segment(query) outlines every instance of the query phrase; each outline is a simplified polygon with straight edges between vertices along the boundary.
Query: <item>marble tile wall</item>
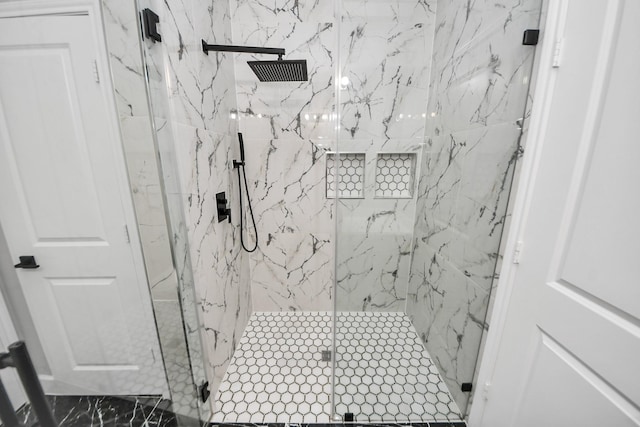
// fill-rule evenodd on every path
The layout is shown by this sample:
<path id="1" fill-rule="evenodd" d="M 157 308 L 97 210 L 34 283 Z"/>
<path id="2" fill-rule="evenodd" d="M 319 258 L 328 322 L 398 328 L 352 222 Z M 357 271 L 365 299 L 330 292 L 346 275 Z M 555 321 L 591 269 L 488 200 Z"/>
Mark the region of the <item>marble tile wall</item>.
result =
<path id="1" fill-rule="evenodd" d="M 235 183 L 231 178 L 231 160 L 236 157 L 236 122 L 232 116 L 236 109 L 234 86 L 234 65 L 230 54 L 211 53 L 207 56 L 201 51 L 201 38 L 210 43 L 229 44 L 231 34 L 229 4 L 223 1 L 194 1 L 162 2 L 158 0 L 141 0 L 139 6 L 152 8 L 160 17 L 159 29 L 162 36 L 162 43 L 145 42 L 145 52 L 151 84 L 150 91 L 173 236 L 173 244 L 180 283 L 180 295 L 182 306 L 196 304 L 198 313 L 185 317 L 185 327 L 190 344 L 189 351 L 197 384 L 205 379 L 205 373 L 200 371 L 196 361 L 204 359 L 207 378 L 214 396 L 251 311 L 248 269 L 250 260 L 240 251 L 237 217 L 232 209 L 233 222 L 218 222 L 215 206 L 215 193 L 225 191 L 228 195 L 236 193 Z M 210 398 L 211 408 L 200 408 L 203 419 L 217 409 L 215 400 Z M 203 336 L 203 354 L 197 341 Z"/>
<path id="2" fill-rule="evenodd" d="M 339 151 L 366 153 L 365 192 L 364 199 L 340 200 L 337 213 L 339 224 L 337 243 L 337 309 L 343 311 L 404 311 L 409 273 L 416 198 L 377 198 L 375 186 L 377 153 L 416 153 L 420 159 L 424 136 L 435 14 L 435 0 L 398 0 L 387 2 L 344 0 L 340 12 L 339 51 L 341 76 L 339 93 L 340 111 Z"/>
<path id="3" fill-rule="evenodd" d="M 527 0 L 508 4 L 492 1 L 470 3 L 459 0 L 439 0 L 437 7 L 433 59 L 427 115 L 426 141 L 422 158 L 407 305 L 407 311 L 460 407 L 465 409 L 469 395 L 460 391 L 460 383 L 472 381 L 486 316 L 503 227 L 507 219 L 507 205 L 516 161 L 521 154 L 519 121 L 523 117 L 531 73 L 534 48 L 521 45 L 522 33 L 526 28 L 537 28 L 541 0 Z"/>
<path id="4" fill-rule="evenodd" d="M 333 283 L 333 201 L 325 198 L 325 159 L 335 140 L 335 114 L 334 85 L 336 38 L 333 3 L 326 1 L 309 1 L 301 2 L 261 0 L 257 1 L 240 0 L 231 2 L 231 17 L 233 25 L 232 43 L 240 45 L 286 48 L 285 59 L 307 59 L 308 82 L 260 83 L 245 62 L 249 60 L 274 60 L 270 55 L 235 54 L 237 109 L 240 130 L 243 134 L 246 152 L 246 170 L 259 238 L 258 250 L 250 256 L 253 308 L 257 311 L 314 311 L 331 309 L 331 291 Z M 235 192 L 231 198 L 234 207 L 238 205 Z"/>
<path id="5" fill-rule="evenodd" d="M 326 151 L 360 152 L 366 155 L 365 199 L 340 201 L 338 209 L 341 218 L 337 249 L 339 290 L 336 297 L 339 310 L 400 311 L 404 310 L 415 200 L 374 200 L 375 164 L 377 152 L 419 152 L 424 132 L 434 14 L 432 6 L 424 0 L 397 0 L 383 3 L 371 1 L 344 1 L 337 10 L 332 2 L 293 2 L 281 1 L 232 1 L 233 44 L 255 46 L 284 47 L 290 59 L 308 59 L 309 81 L 302 83 L 259 83 L 246 64 L 255 55 L 236 55 L 236 85 L 239 124 L 248 150 L 247 170 L 261 244 L 258 251 L 251 256 L 252 288 L 255 309 L 265 311 L 326 310 L 331 308 L 331 290 L 333 278 L 334 201 L 325 196 Z M 341 77 L 336 89 L 336 68 Z M 340 132 L 335 129 L 339 119 Z"/>

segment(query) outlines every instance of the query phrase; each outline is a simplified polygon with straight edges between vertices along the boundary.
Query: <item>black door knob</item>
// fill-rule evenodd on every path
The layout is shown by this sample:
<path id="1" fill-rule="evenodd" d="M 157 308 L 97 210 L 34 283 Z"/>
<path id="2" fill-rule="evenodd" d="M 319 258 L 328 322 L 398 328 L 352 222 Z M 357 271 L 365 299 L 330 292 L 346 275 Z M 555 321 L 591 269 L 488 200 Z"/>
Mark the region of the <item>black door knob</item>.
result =
<path id="1" fill-rule="evenodd" d="M 19 264 L 14 265 L 15 268 L 32 269 L 40 268 L 38 264 L 37 264 L 34 256 L 19 256 L 20 262 Z"/>

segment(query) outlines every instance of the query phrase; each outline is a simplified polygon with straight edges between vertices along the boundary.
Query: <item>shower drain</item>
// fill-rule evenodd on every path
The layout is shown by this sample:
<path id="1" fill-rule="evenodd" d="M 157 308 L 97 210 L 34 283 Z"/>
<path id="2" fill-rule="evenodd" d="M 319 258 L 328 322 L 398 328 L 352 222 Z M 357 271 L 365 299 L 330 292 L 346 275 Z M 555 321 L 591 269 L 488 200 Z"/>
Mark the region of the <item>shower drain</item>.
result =
<path id="1" fill-rule="evenodd" d="M 331 351 L 329 350 L 322 350 L 321 353 L 321 360 L 324 361 L 328 362 L 331 361 Z"/>

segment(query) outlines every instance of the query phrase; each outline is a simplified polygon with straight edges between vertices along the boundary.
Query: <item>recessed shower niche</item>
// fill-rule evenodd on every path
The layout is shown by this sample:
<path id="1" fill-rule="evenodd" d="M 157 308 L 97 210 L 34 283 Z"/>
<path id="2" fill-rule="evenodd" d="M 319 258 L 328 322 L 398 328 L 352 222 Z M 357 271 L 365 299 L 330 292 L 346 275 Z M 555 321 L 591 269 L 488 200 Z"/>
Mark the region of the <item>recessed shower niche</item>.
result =
<path id="1" fill-rule="evenodd" d="M 338 197 L 343 198 L 355 199 L 364 198 L 365 153 L 326 153 L 326 198 L 336 198 L 336 186 Z"/>
<path id="2" fill-rule="evenodd" d="M 411 198 L 413 194 L 416 164 L 416 153 L 378 153 L 376 161 L 376 178 L 375 197 L 380 198 Z"/>

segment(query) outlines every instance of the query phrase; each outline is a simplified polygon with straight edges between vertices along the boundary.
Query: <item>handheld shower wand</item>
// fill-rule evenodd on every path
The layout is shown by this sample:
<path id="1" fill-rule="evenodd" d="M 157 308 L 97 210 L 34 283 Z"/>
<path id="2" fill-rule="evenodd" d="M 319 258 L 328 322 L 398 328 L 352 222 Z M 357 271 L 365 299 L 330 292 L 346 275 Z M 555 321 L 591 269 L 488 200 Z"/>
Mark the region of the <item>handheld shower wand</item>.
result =
<path id="1" fill-rule="evenodd" d="M 233 168 L 237 170 L 238 180 L 240 223 L 240 237 L 242 248 L 249 253 L 256 251 L 258 246 L 258 233 L 250 199 L 245 169 L 245 156 L 243 138 L 242 133 L 238 133 L 240 156 L 240 161 L 233 160 Z M 244 178 L 244 185 L 247 198 L 247 202 L 249 209 L 255 234 L 255 240 L 253 248 L 249 249 L 245 245 L 243 232 L 244 228 L 242 200 L 242 178 Z M 242 169 L 242 175 L 241 177 L 240 169 Z"/>

